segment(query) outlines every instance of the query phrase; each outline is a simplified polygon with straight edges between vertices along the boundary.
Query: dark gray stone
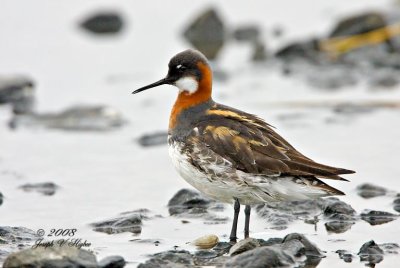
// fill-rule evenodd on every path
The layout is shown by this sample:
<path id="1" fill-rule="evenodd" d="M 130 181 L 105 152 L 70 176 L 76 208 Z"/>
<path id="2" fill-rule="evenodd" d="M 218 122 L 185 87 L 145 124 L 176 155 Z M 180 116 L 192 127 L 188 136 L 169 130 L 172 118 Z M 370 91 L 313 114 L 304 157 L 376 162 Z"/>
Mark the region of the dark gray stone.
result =
<path id="1" fill-rule="evenodd" d="M 10 122 L 10 127 L 15 129 L 21 127 L 40 127 L 73 131 L 109 131 L 123 126 L 126 122 L 118 111 L 111 107 L 99 105 L 97 106 L 75 106 L 58 113 L 36 114 L 36 113 L 21 115 L 15 115 Z"/>
<path id="2" fill-rule="evenodd" d="M 208 208 L 209 210 L 216 202 L 204 196 L 200 193 L 196 191 L 189 189 L 181 189 L 172 197 L 168 203 L 169 214 L 171 215 L 192 216 L 204 216 L 208 214 Z"/>
<path id="3" fill-rule="evenodd" d="M 375 185 L 369 183 L 365 183 L 358 186 L 356 190 L 357 190 L 358 195 L 366 199 L 375 197 L 379 196 L 383 196 L 386 195 L 387 191 L 387 189 L 386 188 Z"/>
<path id="4" fill-rule="evenodd" d="M 184 32 L 184 36 L 193 46 L 204 54 L 208 59 L 212 60 L 216 58 L 220 50 L 223 46 L 225 41 L 226 36 L 226 32 L 224 24 L 222 20 L 215 9 L 209 9 L 199 15 L 189 26 Z"/>
<path id="5" fill-rule="evenodd" d="M 362 220 L 366 221 L 367 222 L 371 225 L 378 225 L 390 222 L 397 219 L 398 217 L 399 216 L 388 212 L 371 210 L 364 210 L 360 215 Z"/>
<path id="6" fill-rule="evenodd" d="M 344 262 L 349 263 L 351 263 L 353 259 L 353 255 L 349 252 L 345 250 L 337 250 L 336 253 L 338 253 L 339 257 L 339 258 L 344 260 Z"/>
<path id="7" fill-rule="evenodd" d="M 393 202 L 393 209 L 398 212 L 400 212 L 400 197 L 396 198 Z"/>
<path id="8" fill-rule="evenodd" d="M 383 260 L 383 250 L 372 240 L 363 244 L 358 253 L 359 257 L 360 255 L 360 260 L 364 262 L 368 262 L 369 266 L 380 262 Z"/>
<path id="9" fill-rule="evenodd" d="M 227 242 L 219 242 L 214 246 L 213 251 L 214 251 L 218 253 L 218 256 L 224 255 L 224 254 L 228 253 L 230 249 L 232 246 L 233 245 Z"/>
<path id="10" fill-rule="evenodd" d="M 223 267 L 230 267 L 253 268 L 278 267 L 285 267 L 295 264 L 291 257 L 287 255 L 280 250 L 275 248 L 267 247 L 260 247 L 243 253 L 238 255 L 231 258 L 226 261 Z"/>
<path id="11" fill-rule="evenodd" d="M 56 242 L 53 246 L 46 248 L 41 247 L 26 249 L 9 255 L 3 265 L 4 268 L 29 267 L 46 267 L 69 268 L 77 268 L 79 267 L 94 268 L 98 267 L 95 255 L 89 251 L 75 247 L 67 246 L 69 245 L 59 246 Z"/>
<path id="12" fill-rule="evenodd" d="M 25 191 L 26 192 L 37 192 L 47 196 L 51 196 L 54 195 L 59 187 L 59 186 L 51 182 L 45 182 L 43 183 L 30 183 L 19 186 L 19 188 Z"/>
<path id="13" fill-rule="evenodd" d="M 142 220 L 147 218 L 146 214 L 134 211 L 135 212 L 131 212 L 121 213 L 120 216 L 107 220 L 99 222 L 93 223 L 91 225 L 94 231 L 107 233 L 108 234 L 113 234 L 126 232 L 130 232 L 134 234 L 140 234 L 142 229 Z"/>
<path id="14" fill-rule="evenodd" d="M 305 251 L 305 255 L 309 256 L 318 257 L 324 257 L 324 255 L 321 250 L 307 239 L 304 235 L 297 233 L 292 233 L 287 235 L 286 235 L 283 240 L 283 243 L 285 243 L 292 240 L 296 240 L 300 242 L 304 245 Z"/>
<path id="15" fill-rule="evenodd" d="M 285 46 L 277 51 L 275 55 L 276 57 L 285 61 L 291 61 L 299 59 L 308 59 L 314 61 L 314 59 L 318 57 L 317 52 L 318 54 L 318 41 L 314 39 L 315 40 L 311 40 L 302 42 L 295 42 Z"/>
<path id="16" fill-rule="evenodd" d="M 81 23 L 81 27 L 93 33 L 98 34 L 112 34 L 119 33 L 123 29 L 124 23 L 122 17 L 119 13 L 111 12 L 102 12 L 104 13 L 99 13 L 91 16 Z"/>
<path id="17" fill-rule="evenodd" d="M 243 41 L 252 43 L 256 43 L 259 39 L 260 35 L 260 32 L 259 27 L 258 27 L 254 25 L 248 25 L 244 26 L 241 26 L 235 29 L 233 33 L 233 37 L 235 40 L 243 42 Z"/>
<path id="18" fill-rule="evenodd" d="M 120 268 L 124 267 L 126 263 L 123 257 L 119 256 L 108 256 L 100 261 L 98 264 L 98 268 Z"/>
<path id="19" fill-rule="evenodd" d="M 353 216 L 356 212 L 350 205 L 336 198 L 328 198 L 324 200 L 327 202 L 324 209 L 324 215 L 328 217 L 329 217 L 335 214 L 341 214 Z"/>
<path id="20" fill-rule="evenodd" d="M 258 241 L 261 247 L 262 246 L 269 246 L 278 245 L 282 243 L 283 241 L 283 239 L 281 238 L 271 238 L 267 240 L 259 239 L 258 240 Z"/>
<path id="21" fill-rule="evenodd" d="M 299 240 L 293 239 L 284 242 L 280 245 L 282 250 L 287 254 L 291 256 L 300 257 L 305 255 L 306 253 L 306 249 L 305 245 Z"/>
<path id="22" fill-rule="evenodd" d="M 331 37 L 340 37 L 353 35 L 365 33 L 374 30 L 378 29 L 386 25 L 386 21 L 383 15 L 379 13 L 375 12 L 369 12 L 367 13 L 360 14 L 353 16 L 347 17 L 340 20 L 329 35 Z"/>
<path id="23" fill-rule="evenodd" d="M 151 258 L 144 263 L 139 264 L 138 268 L 159 268 L 163 267 L 168 268 L 175 268 L 194 267 L 194 261 L 190 252 L 183 250 L 181 251 L 168 251 L 155 254 L 151 256 Z"/>
<path id="24" fill-rule="evenodd" d="M 2 205 L 3 201 L 3 195 L 0 191 L 0 205 Z"/>
<path id="25" fill-rule="evenodd" d="M 379 247 L 387 254 L 399 254 L 400 252 L 400 246 L 396 243 L 382 243 L 384 244 L 379 244 Z"/>
<path id="26" fill-rule="evenodd" d="M 257 247 L 260 247 L 260 245 L 257 239 L 251 238 L 246 238 L 248 239 L 241 240 L 237 243 L 232 246 L 229 251 L 230 256 L 234 256 L 242 253 L 253 249 Z"/>
<path id="27" fill-rule="evenodd" d="M 16 114 L 24 114 L 32 112 L 34 108 L 35 100 L 35 89 L 34 91 L 35 84 L 31 79 L 26 77 L 20 76 L 16 76 L 14 77 L 0 77 L 0 104 L 11 104 L 13 108 L 13 112 Z"/>
<path id="28" fill-rule="evenodd" d="M 143 147 L 149 147 L 161 145 L 166 145 L 167 143 L 168 132 L 156 132 L 155 133 L 142 135 L 142 136 L 137 139 L 138 144 L 142 146 Z"/>

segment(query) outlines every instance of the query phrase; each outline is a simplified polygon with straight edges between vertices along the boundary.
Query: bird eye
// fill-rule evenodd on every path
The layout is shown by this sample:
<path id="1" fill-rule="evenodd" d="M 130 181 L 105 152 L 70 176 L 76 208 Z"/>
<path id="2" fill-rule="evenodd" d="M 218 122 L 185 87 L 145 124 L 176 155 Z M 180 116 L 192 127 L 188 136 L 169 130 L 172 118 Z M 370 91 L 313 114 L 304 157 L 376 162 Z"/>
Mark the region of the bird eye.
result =
<path id="1" fill-rule="evenodd" d="M 186 66 L 180 64 L 176 66 L 177 71 L 178 70 L 182 70 L 186 69 Z"/>

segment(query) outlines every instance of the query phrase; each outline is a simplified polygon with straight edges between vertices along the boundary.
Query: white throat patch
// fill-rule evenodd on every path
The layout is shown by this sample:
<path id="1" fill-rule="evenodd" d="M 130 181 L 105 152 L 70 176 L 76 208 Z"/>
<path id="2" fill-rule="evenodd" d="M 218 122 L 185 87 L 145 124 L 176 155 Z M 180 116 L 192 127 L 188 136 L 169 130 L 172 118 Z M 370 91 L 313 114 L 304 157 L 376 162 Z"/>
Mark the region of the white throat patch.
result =
<path id="1" fill-rule="evenodd" d="M 175 82 L 175 84 L 179 89 L 181 91 L 186 91 L 191 94 L 197 91 L 198 87 L 198 83 L 195 78 L 188 76 L 181 78 Z"/>

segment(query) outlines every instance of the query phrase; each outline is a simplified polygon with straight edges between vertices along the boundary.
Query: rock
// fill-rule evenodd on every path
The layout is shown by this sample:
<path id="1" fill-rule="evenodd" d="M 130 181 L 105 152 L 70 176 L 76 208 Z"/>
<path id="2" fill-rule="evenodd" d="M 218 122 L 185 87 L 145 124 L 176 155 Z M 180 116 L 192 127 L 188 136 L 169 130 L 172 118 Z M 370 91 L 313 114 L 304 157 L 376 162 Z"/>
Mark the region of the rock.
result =
<path id="1" fill-rule="evenodd" d="M 203 216 L 207 214 L 209 208 L 216 202 L 204 196 L 200 193 L 196 191 L 189 189 L 181 189 L 172 197 L 168 203 L 169 213 L 171 215 L 193 216 Z"/>
<path id="2" fill-rule="evenodd" d="M 120 268 L 124 267 L 126 263 L 123 257 L 119 256 L 108 256 L 100 261 L 98 264 L 98 268 Z"/>
<path id="3" fill-rule="evenodd" d="M 171 268 L 177 268 L 194 267 L 194 262 L 192 256 L 188 251 L 183 250 L 181 251 L 168 251 L 159 253 L 152 255 L 152 257 L 144 263 L 139 264 L 138 268 L 156 268 L 160 267 Z"/>
<path id="4" fill-rule="evenodd" d="M 398 194 L 398 196 L 393 202 L 393 209 L 398 212 L 400 212 L 400 197 Z"/>
<path id="5" fill-rule="evenodd" d="M 241 26 L 237 28 L 233 31 L 233 37 L 236 41 L 243 42 L 243 41 L 247 42 L 254 43 L 258 42 L 260 35 L 260 31 L 258 27 L 254 25 L 247 25 L 245 26 Z"/>
<path id="6" fill-rule="evenodd" d="M 327 202 L 325 207 L 324 210 L 324 215 L 328 217 L 330 217 L 334 215 L 335 214 L 342 214 L 351 216 L 355 214 L 356 212 L 350 205 L 345 203 L 345 202 L 338 200 L 340 199 L 335 198 L 331 197 L 333 198 L 326 198 L 325 201 Z"/>
<path id="7" fill-rule="evenodd" d="M 201 249 L 209 249 L 214 247 L 219 241 L 219 240 L 218 236 L 214 235 L 206 235 L 199 238 L 192 242 L 195 246 Z"/>
<path id="8" fill-rule="evenodd" d="M 324 257 L 324 255 L 321 250 L 307 239 L 304 235 L 297 233 L 293 233 L 286 235 L 283 240 L 283 243 L 285 243 L 292 240 L 296 240 L 300 242 L 304 245 L 305 253 L 305 255 L 313 257 Z"/>
<path id="9" fill-rule="evenodd" d="M 197 17 L 189 26 L 184 32 L 184 36 L 193 46 L 204 54 L 208 59 L 212 60 L 216 58 L 220 50 L 224 46 L 226 32 L 224 24 L 222 20 L 214 9 L 208 9 Z"/>
<path id="10" fill-rule="evenodd" d="M 93 33 L 98 34 L 112 34 L 119 33 L 122 29 L 124 25 L 124 22 L 121 15 L 115 12 L 103 12 L 91 16 L 85 20 L 81 23 L 81 27 Z"/>
<path id="11" fill-rule="evenodd" d="M 13 112 L 16 114 L 24 114 L 32 112 L 34 108 L 35 101 L 34 82 L 29 78 L 22 76 L 13 76 L 9 77 L 0 77 L 0 104 L 4 104 L 8 103 L 12 104 L 13 108 Z"/>
<path id="12" fill-rule="evenodd" d="M 78 267 L 96 268 L 98 267 L 95 255 L 89 251 L 66 245 L 60 246 L 56 243 L 51 247 L 45 248 L 41 247 L 26 249 L 9 255 L 3 265 L 4 268 L 27 267 L 57 267 L 61 268 Z"/>
<path id="13" fill-rule="evenodd" d="M 349 252 L 345 250 L 337 250 L 336 252 L 337 254 L 338 252 L 339 258 L 344 260 L 344 262 L 348 263 L 352 262 L 353 258 L 353 255 Z"/>
<path id="14" fill-rule="evenodd" d="M 0 191 L 0 205 L 2 205 L 3 201 L 3 195 Z"/>
<path id="15" fill-rule="evenodd" d="M 385 253 L 390 254 L 399 254 L 400 248 L 400 246 L 396 243 L 382 243 L 384 244 L 379 244 L 379 246 Z"/>
<path id="16" fill-rule="evenodd" d="M 261 247 L 262 246 L 270 246 L 282 244 L 283 240 L 282 238 L 269 238 L 268 240 L 258 239 L 258 241 Z"/>
<path id="17" fill-rule="evenodd" d="M 341 20 L 338 23 L 334 28 L 329 35 L 329 37 L 340 37 L 360 34 L 375 30 L 380 28 L 386 26 L 386 20 L 382 14 L 375 12 L 367 12 L 369 13 L 360 14 L 353 16 L 348 17 Z"/>
<path id="18" fill-rule="evenodd" d="M 0 244 L 2 249 L 0 251 L 0 262 L 10 253 L 18 249 L 23 249 L 27 247 L 30 247 L 33 242 L 39 238 L 34 231 L 24 227 L 20 227 L 0 226 Z"/>
<path id="19" fill-rule="evenodd" d="M 224 255 L 224 254 L 228 253 L 230 249 L 232 246 L 233 245 L 228 242 L 219 242 L 214 246 L 213 251 L 217 252 L 218 256 Z"/>
<path id="20" fill-rule="evenodd" d="M 199 251 L 196 251 L 194 254 L 193 259 L 196 267 L 205 267 L 203 266 L 212 267 L 221 267 L 228 257 L 226 256 L 221 256 L 216 252 L 212 250 L 203 250 Z"/>
<path id="21" fill-rule="evenodd" d="M 288 45 L 280 49 L 275 53 L 275 57 L 276 57 L 285 61 L 291 61 L 299 59 L 305 59 L 314 61 L 318 56 L 317 54 L 319 49 L 318 46 L 318 41 L 315 39 L 311 40 L 302 42 L 295 42 Z"/>
<path id="22" fill-rule="evenodd" d="M 338 233 L 343 233 L 351 229 L 351 228 L 355 223 L 355 218 L 347 215 L 340 214 L 336 214 L 335 218 L 330 218 L 328 222 L 327 221 L 324 225 L 328 233 L 335 233 L 340 234 Z"/>
<path id="23" fill-rule="evenodd" d="M 398 217 L 399 216 L 388 212 L 371 210 L 364 210 L 360 215 L 362 220 L 366 221 L 367 222 L 371 225 L 378 225 L 390 222 L 397 219 Z"/>
<path id="24" fill-rule="evenodd" d="M 360 255 L 360 260 L 364 262 L 368 262 L 369 266 L 380 262 L 383 260 L 383 250 L 372 240 L 363 244 L 358 253 L 359 257 Z"/>
<path id="25" fill-rule="evenodd" d="M 94 231 L 107 233 L 108 234 L 114 234 L 126 232 L 130 232 L 134 234 L 140 234 L 142 229 L 142 220 L 147 218 L 146 214 L 134 211 L 134 212 L 121 213 L 120 216 L 116 217 L 112 219 L 99 222 L 90 224 L 94 227 Z"/>
<path id="26" fill-rule="evenodd" d="M 155 133 L 142 135 L 142 136 L 137 139 L 138 144 L 142 146 L 143 147 L 148 147 L 160 145 L 166 145 L 167 143 L 168 132 L 156 132 Z"/>
<path id="27" fill-rule="evenodd" d="M 257 239 L 251 238 L 247 238 L 243 240 L 241 240 L 230 248 L 229 254 L 230 256 L 234 256 L 253 249 L 257 247 L 260 247 L 259 241 Z"/>
<path id="28" fill-rule="evenodd" d="M 226 261 L 223 267 L 230 267 L 253 268 L 278 267 L 285 267 L 290 266 L 294 264 L 294 262 L 291 257 L 285 254 L 281 251 L 277 249 L 269 247 L 259 247 L 254 249 L 235 256 L 231 258 Z"/>
<path id="29" fill-rule="evenodd" d="M 280 245 L 282 250 L 287 254 L 291 256 L 300 257 L 306 254 L 306 248 L 304 244 L 299 240 L 295 239 L 291 239 L 293 240 L 288 240 L 284 242 Z"/>
<path id="30" fill-rule="evenodd" d="M 15 129 L 23 126 L 26 127 L 42 127 L 56 129 L 75 131 L 109 131 L 120 127 L 126 123 L 122 116 L 118 111 L 111 107 L 98 105 L 100 106 L 75 106 L 58 113 L 37 114 L 35 113 L 23 115 L 15 115 L 10 122 L 10 127 Z"/>
<path id="31" fill-rule="evenodd" d="M 358 195 L 366 199 L 375 197 L 379 196 L 383 196 L 386 195 L 387 191 L 387 189 L 382 187 L 367 183 L 359 185 L 356 189 Z"/>
<path id="32" fill-rule="evenodd" d="M 59 186 L 51 182 L 46 182 L 42 183 L 30 183 L 19 186 L 19 188 L 25 191 L 26 192 L 37 192 L 47 196 L 51 196 L 54 195 Z"/>

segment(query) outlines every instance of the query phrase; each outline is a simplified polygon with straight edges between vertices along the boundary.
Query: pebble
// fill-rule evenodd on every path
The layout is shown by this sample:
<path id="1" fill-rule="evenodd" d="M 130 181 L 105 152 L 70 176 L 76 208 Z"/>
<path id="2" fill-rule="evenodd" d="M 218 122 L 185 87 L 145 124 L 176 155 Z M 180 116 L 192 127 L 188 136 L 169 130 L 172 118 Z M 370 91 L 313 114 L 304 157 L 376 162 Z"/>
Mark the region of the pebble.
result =
<path id="1" fill-rule="evenodd" d="M 161 132 L 157 132 L 149 134 L 145 134 L 138 138 L 137 140 L 138 144 L 142 146 L 143 147 L 151 147 L 161 145 L 165 145 L 167 144 L 167 140 L 168 134 L 167 132 L 159 131 Z"/>
<path id="2" fill-rule="evenodd" d="M 358 186 L 357 185 L 356 191 L 357 189 L 357 194 L 362 197 L 367 199 L 379 196 L 385 196 L 388 191 L 386 188 L 375 185 L 369 183 L 365 183 Z"/>
<path id="3" fill-rule="evenodd" d="M 210 249 L 214 247 L 219 241 L 219 240 L 218 236 L 212 234 L 210 235 L 206 235 L 196 239 L 196 240 L 191 243 L 200 249 Z"/>
<path id="4" fill-rule="evenodd" d="M 120 256 L 109 256 L 99 261 L 98 266 L 98 268 L 122 268 L 124 267 L 126 263 L 124 258 Z"/>
<path id="5" fill-rule="evenodd" d="M 135 234 L 140 234 L 142 230 L 142 220 L 147 218 L 145 214 L 138 212 L 127 212 L 125 213 L 121 213 L 120 216 L 107 220 L 99 222 L 93 223 L 91 225 L 94 231 L 107 233 L 108 234 L 115 234 L 119 233 L 128 232 Z"/>
<path id="6" fill-rule="evenodd" d="M 122 30 L 124 25 L 124 21 L 122 17 L 119 13 L 113 12 L 104 12 L 98 13 L 93 15 L 86 19 L 81 23 L 81 27 L 93 33 L 98 34 L 113 34 L 118 33 Z"/>
<path id="7" fill-rule="evenodd" d="M 383 251 L 372 239 L 371 241 L 364 243 L 360 249 L 358 253 L 362 262 L 368 262 L 369 265 L 373 265 L 378 263 L 382 261 L 384 257 L 383 256 Z"/>
<path id="8" fill-rule="evenodd" d="M 54 183 L 50 182 L 46 182 L 42 183 L 30 183 L 19 186 L 19 188 L 25 191 L 26 192 L 37 192 L 47 196 L 51 196 L 54 195 L 59 187 L 59 186 Z"/>
<path id="9" fill-rule="evenodd" d="M 388 212 L 371 210 L 364 210 L 360 215 L 362 220 L 366 221 L 367 222 L 371 225 L 374 226 L 374 225 L 378 225 L 390 222 L 396 220 L 399 216 Z"/>

